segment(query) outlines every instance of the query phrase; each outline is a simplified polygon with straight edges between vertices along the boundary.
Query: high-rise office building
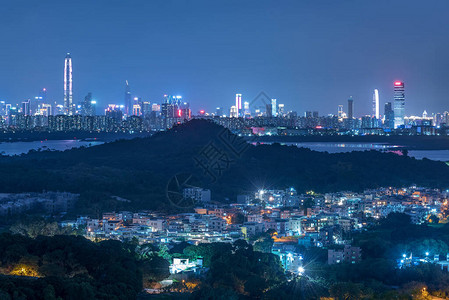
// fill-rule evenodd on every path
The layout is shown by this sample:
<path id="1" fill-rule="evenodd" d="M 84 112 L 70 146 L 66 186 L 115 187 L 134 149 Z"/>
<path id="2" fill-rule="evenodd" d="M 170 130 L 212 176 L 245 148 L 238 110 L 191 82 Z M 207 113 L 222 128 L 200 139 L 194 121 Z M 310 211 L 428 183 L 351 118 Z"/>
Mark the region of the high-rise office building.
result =
<path id="1" fill-rule="evenodd" d="M 141 98 L 136 97 L 135 96 L 133 100 L 132 111 L 132 115 L 139 116 L 142 114 L 141 104 L 142 102 Z"/>
<path id="2" fill-rule="evenodd" d="M 182 100 L 182 96 L 177 95 L 179 96 L 164 95 L 164 103 L 161 104 L 161 113 L 162 117 L 167 118 L 177 118 L 178 116 L 178 109 L 180 109 L 183 104 Z"/>
<path id="3" fill-rule="evenodd" d="M 276 117 L 277 115 L 277 100 L 275 99 L 271 99 L 271 107 L 272 113 L 271 111 L 272 117 Z"/>
<path id="4" fill-rule="evenodd" d="M 39 107 L 44 103 L 42 99 L 42 96 L 36 96 L 33 98 L 29 99 L 30 102 L 29 115 L 35 115 L 38 111 Z"/>
<path id="5" fill-rule="evenodd" d="M 374 118 L 378 119 L 380 118 L 379 95 L 378 90 L 376 89 L 374 89 L 373 98 L 373 117 L 376 117 Z"/>
<path id="6" fill-rule="evenodd" d="M 282 103 L 278 104 L 278 115 L 282 117 L 284 116 L 284 104 L 280 104 Z"/>
<path id="7" fill-rule="evenodd" d="M 270 118 L 273 117 L 272 112 L 272 108 L 271 104 L 266 104 L 266 116 Z"/>
<path id="8" fill-rule="evenodd" d="M 51 116 L 52 114 L 52 108 L 51 104 L 44 104 L 46 103 L 42 104 L 42 106 L 39 111 L 39 115 L 41 115 L 47 117 Z"/>
<path id="9" fill-rule="evenodd" d="M 130 87 L 127 79 L 125 82 L 126 83 L 125 92 L 125 112 L 126 116 L 128 116 L 132 115 L 133 108 L 133 104 L 131 94 Z"/>
<path id="10" fill-rule="evenodd" d="M 161 110 L 161 105 L 156 103 L 153 103 L 151 108 L 153 112 L 158 112 L 158 114 Z"/>
<path id="11" fill-rule="evenodd" d="M 72 115 L 74 113 L 73 96 L 73 91 L 72 70 L 72 60 L 69 52 L 66 56 L 65 58 L 64 69 L 64 113 L 68 115 Z"/>
<path id="12" fill-rule="evenodd" d="M 230 111 L 230 117 L 232 118 L 236 117 L 234 118 L 238 117 L 237 107 L 235 106 L 231 106 Z"/>
<path id="13" fill-rule="evenodd" d="M 343 111 L 343 105 L 338 105 L 338 110 L 337 117 L 340 119 L 344 118 L 343 117 L 344 112 Z"/>
<path id="14" fill-rule="evenodd" d="M 236 111 L 237 117 L 239 117 L 241 112 L 242 106 L 242 94 L 236 94 L 236 103 L 235 108 L 236 106 Z"/>
<path id="15" fill-rule="evenodd" d="M 387 102 L 385 105 L 384 112 L 385 121 L 384 119 L 384 125 L 386 128 L 393 129 L 394 127 L 394 113 L 393 109 L 392 104 L 391 102 Z"/>
<path id="16" fill-rule="evenodd" d="M 151 103 L 149 101 L 146 101 L 142 102 L 142 115 L 145 117 L 149 117 L 151 113 Z"/>
<path id="17" fill-rule="evenodd" d="M 249 118 L 251 117 L 251 113 L 249 105 L 249 104 L 250 103 L 245 101 L 243 105 L 244 112 L 244 116 L 245 118 Z"/>
<path id="18" fill-rule="evenodd" d="M 397 128 L 404 125 L 404 119 L 405 103 L 404 82 L 400 81 L 395 81 L 394 84 L 394 127 Z"/>
<path id="19" fill-rule="evenodd" d="M 85 96 L 84 101 L 82 104 L 82 109 L 81 111 L 83 116 L 94 116 L 95 114 L 95 110 L 94 112 L 96 102 L 93 100 L 92 99 L 92 93 L 90 92 Z"/>
<path id="20" fill-rule="evenodd" d="M 31 99 L 30 106 L 30 114 L 33 115 L 40 115 L 40 110 L 43 106 L 43 104 L 47 104 L 47 92 L 46 88 L 43 88 L 43 89 L 39 91 L 39 95 Z"/>
<path id="21" fill-rule="evenodd" d="M 90 110 L 91 116 L 96 116 L 97 114 L 97 102 L 96 100 L 92 100 L 91 103 L 91 112 Z"/>
<path id="22" fill-rule="evenodd" d="M 32 115 L 31 114 L 31 107 L 30 109 L 31 100 L 29 99 L 27 100 L 22 102 L 22 114 L 26 116 Z"/>
<path id="23" fill-rule="evenodd" d="M 353 119 L 353 110 L 354 106 L 353 104 L 353 100 L 352 95 L 348 100 L 348 117 L 349 119 Z"/>

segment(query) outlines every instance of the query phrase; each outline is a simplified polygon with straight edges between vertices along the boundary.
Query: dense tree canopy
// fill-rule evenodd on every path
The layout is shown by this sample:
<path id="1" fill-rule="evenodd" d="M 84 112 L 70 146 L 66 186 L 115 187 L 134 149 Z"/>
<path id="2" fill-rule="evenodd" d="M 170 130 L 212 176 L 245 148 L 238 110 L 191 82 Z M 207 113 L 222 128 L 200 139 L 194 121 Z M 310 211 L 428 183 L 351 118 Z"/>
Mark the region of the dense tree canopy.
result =
<path id="1" fill-rule="evenodd" d="M 0 235 L 0 270 L 3 275 L 0 281 L 0 295 L 8 295 L 15 299 L 55 299 L 59 297 L 63 299 L 135 299 L 137 295 L 142 289 L 143 281 L 148 282 L 162 279 L 168 276 L 168 262 L 155 253 L 145 257 L 140 256 L 134 245 L 111 240 L 95 243 L 79 236 L 38 236 L 34 239 L 20 235 L 13 235 L 4 233 Z"/>

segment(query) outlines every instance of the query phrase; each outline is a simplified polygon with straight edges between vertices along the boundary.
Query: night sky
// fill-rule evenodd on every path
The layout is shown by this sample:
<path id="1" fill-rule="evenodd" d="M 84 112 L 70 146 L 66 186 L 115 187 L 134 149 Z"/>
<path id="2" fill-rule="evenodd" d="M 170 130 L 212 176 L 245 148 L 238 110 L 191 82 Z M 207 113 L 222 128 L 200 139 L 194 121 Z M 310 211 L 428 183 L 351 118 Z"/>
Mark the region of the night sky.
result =
<path id="1" fill-rule="evenodd" d="M 138 0 L 108 1 L 86 0 L 68 1 L 2 0 L 0 8 L 0 100 L 17 103 L 36 95 L 41 88 L 47 87 L 49 98 L 62 104 L 63 94 L 63 64 L 66 53 L 71 52 L 74 68 L 74 102 L 81 101 L 87 93 L 91 92 L 100 105 L 124 102 L 125 79 L 129 81 L 133 95 L 154 102 L 161 102 L 163 94 L 181 95 L 190 102 L 194 112 L 202 108 L 212 112 L 216 106 L 230 107 L 234 103 L 235 93 L 243 93 L 243 101 L 251 101 L 261 90 L 285 105 L 287 110 L 296 110 L 300 115 L 306 110 L 318 110 L 321 114 L 336 113 L 338 104 L 346 105 L 348 96 L 354 96 L 355 116 L 371 113 L 372 89 L 379 88 L 382 114 L 384 102 L 393 100 L 392 84 L 394 80 L 404 80 L 406 89 L 406 114 L 421 114 L 425 108 L 429 113 L 449 110 L 449 97 L 447 91 L 449 80 L 449 1 L 377 0 L 326 1 L 314 0 L 277 1 L 215 0 L 200 1 Z"/>

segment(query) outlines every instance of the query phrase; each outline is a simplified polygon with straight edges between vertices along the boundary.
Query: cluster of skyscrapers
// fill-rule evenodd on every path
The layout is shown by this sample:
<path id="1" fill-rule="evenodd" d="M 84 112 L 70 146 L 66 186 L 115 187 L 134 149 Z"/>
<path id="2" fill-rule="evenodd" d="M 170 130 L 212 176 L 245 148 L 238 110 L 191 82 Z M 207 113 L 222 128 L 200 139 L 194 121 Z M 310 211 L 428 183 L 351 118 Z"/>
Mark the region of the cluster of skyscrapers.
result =
<path id="1" fill-rule="evenodd" d="M 22 102 L 21 105 L 13 105 L 0 100 L 0 127 L 4 129 L 71 131 L 69 130 L 112 131 L 116 132 L 164 130 L 178 123 L 191 119 L 193 115 L 188 102 L 178 95 L 164 95 L 159 103 L 153 103 L 132 95 L 129 83 L 126 79 L 123 103 L 117 104 L 108 104 L 103 113 L 98 114 L 96 101 L 89 91 L 82 101 L 75 103 L 73 92 L 73 65 L 70 53 L 64 58 L 63 89 L 63 100 L 62 105 L 48 100 L 46 88 L 42 89 L 37 96 Z M 306 111 L 303 117 L 292 111 L 285 111 L 284 105 L 264 94 L 250 102 L 244 101 L 241 93 L 235 94 L 235 104 L 226 111 L 219 107 L 213 112 L 199 111 L 194 117 L 213 119 L 219 123 L 230 128 L 236 128 L 242 125 L 252 127 L 274 127 L 278 126 L 295 129 L 310 128 L 319 129 L 323 128 L 340 130 L 345 129 L 355 132 L 359 129 L 389 129 L 394 130 L 418 125 L 435 126 L 446 126 L 449 122 L 449 113 L 436 114 L 431 117 L 425 112 L 422 117 L 405 116 L 405 96 L 404 81 L 394 81 L 392 100 L 385 103 L 383 116 L 380 110 L 379 90 L 374 89 L 372 99 L 372 114 L 357 118 L 354 114 L 354 106 L 356 102 L 351 96 L 347 102 L 347 112 L 340 104 L 336 115 L 319 116 L 318 111 Z"/>
<path id="2" fill-rule="evenodd" d="M 242 103 L 242 94 L 236 94 L 235 106 L 231 106 L 229 111 L 229 115 L 224 114 L 221 108 L 218 106 L 216 112 L 211 114 L 212 115 L 218 117 L 225 117 L 238 118 L 242 117 L 246 118 L 255 117 L 260 117 L 264 116 L 269 117 L 276 117 L 284 115 L 284 104 L 277 104 L 277 99 L 265 99 L 252 105 L 255 107 L 250 107 L 250 103 L 246 101 Z M 255 110 L 252 113 L 251 109 Z"/>
<path id="3" fill-rule="evenodd" d="M 405 120 L 405 97 L 404 82 L 400 81 L 394 81 L 393 86 L 394 93 L 393 98 L 393 102 L 386 102 L 384 108 L 384 115 L 380 115 L 380 106 L 379 93 L 378 89 L 374 89 L 372 100 L 372 115 L 361 116 L 363 120 L 370 116 L 372 124 L 370 128 L 378 128 L 383 127 L 392 129 L 404 127 L 406 125 Z M 346 115 L 343 110 L 343 105 L 339 105 L 338 110 L 338 118 L 341 120 L 347 119 L 349 128 L 354 127 L 354 100 L 351 96 L 348 100 L 347 109 L 348 113 Z"/>

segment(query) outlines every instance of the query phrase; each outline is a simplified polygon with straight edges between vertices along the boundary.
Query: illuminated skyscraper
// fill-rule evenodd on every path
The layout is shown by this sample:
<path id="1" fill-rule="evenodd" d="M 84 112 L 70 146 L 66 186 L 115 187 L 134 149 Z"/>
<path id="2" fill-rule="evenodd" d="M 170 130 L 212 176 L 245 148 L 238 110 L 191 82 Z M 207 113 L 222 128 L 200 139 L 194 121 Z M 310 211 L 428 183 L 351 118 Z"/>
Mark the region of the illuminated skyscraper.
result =
<path id="1" fill-rule="evenodd" d="M 337 115 L 339 119 L 342 119 L 343 117 L 344 112 L 343 111 L 343 105 L 338 105 L 338 113 Z"/>
<path id="2" fill-rule="evenodd" d="M 133 104 L 132 100 L 131 93 L 128 81 L 126 79 L 125 98 L 125 114 L 128 116 L 132 115 L 133 109 Z"/>
<path id="3" fill-rule="evenodd" d="M 136 97 L 134 97 L 132 109 L 132 115 L 139 116 L 142 114 L 141 109 L 141 102 L 142 102 L 140 98 Z"/>
<path id="4" fill-rule="evenodd" d="M 72 115 L 74 110 L 73 101 L 73 96 L 72 75 L 72 60 L 69 52 L 66 56 L 65 58 L 64 69 L 64 114 L 68 115 Z"/>
<path id="5" fill-rule="evenodd" d="M 277 115 L 277 100 L 275 99 L 271 99 L 271 105 L 272 113 L 272 117 L 276 117 Z"/>
<path id="6" fill-rule="evenodd" d="M 284 115 L 284 104 L 281 104 L 281 102 L 278 106 L 278 116 L 279 116 L 283 117 Z"/>
<path id="7" fill-rule="evenodd" d="M 249 102 L 244 102 L 243 108 L 244 110 L 244 117 L 247 118 L 251 117 L 251 113 L 249 105 Z"/>
<path id="8" fill-rule="evenodd" d="M 241 112 L 242 106 L 241 97 L 242 99 L 242 94 L 236 94 L 236 106 L 235 104 L 236 109 L 236 113 L 237 117 L 239 117 Z"/>
<path id="9" fill-rule="evenodd" d="M 396 128 L 401 126 L 404 125 L 404 117 L 405 103 L 404 82 L 399 81 L 395 81 L 394 84 L 394 127 Z"/>
<path id="10" fill-rule="evenodd" d="M 375 89 L 373 95 L 373 116 L 377 119 L 381 118 L 380 117 L 379 98 L 379 94 L 377 89 Z"/>
<path id="11" fill-rule="evenodd" d="M 231 106 L 230 111 L 230 117 L 233 118 L 235 117 L 236 119 L 238 116 L 237 110 L 236 106 Z"/>
<path id="12" fill-rule="evenodd" d="M 31 113 L 31 107 L 30 109 L 31 100 L 29 99 L 27 100 L 22 102 L 22 114 L 26 115 L 24 116 L 29 116 Z"/>

